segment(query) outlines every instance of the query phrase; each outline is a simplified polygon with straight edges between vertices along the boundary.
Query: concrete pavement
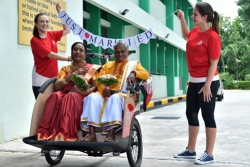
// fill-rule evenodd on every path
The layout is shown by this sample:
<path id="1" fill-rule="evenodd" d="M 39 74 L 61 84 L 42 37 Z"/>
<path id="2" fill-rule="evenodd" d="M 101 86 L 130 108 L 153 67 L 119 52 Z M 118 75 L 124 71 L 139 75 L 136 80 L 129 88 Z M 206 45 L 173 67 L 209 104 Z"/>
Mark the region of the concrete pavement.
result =
<path id="1" fill-rule="evenodd" d="M 181 151 L 186 146 L 187 138 L 187 121 L 185 115 L 185 101 L 181 100 L 177 103 L 171 103 L 167 105 L 162 104 L 162 108 L 157 105 L 150 107 L 148 112 L 145 112 L 137 116 L 139 122 L 142 130 L 143 140 L 143 154 L 142 167 L 195 167 L 193 160 L 174 159 L 172 155 Z M 210 166 L 223 167 L 241 167 L 250 166 L 250 156 L 249 152 L 250 148 L 249 142 L 250 128 L 250 112 L 248 112 L 250 107 L 250 91 L 232 90 L 225 90 L 225 99 L 221 102 L 217 102 L 215 114 L 218 132 L 214 151 L 215 163 Z M 49 166 L 43 157 L 39 156 L 40 149 L 23 143 L 21 139 L 0 144 L 0 167 L 8 167 L 17 166 L 21 167 L 34 166 Z M 89 157 L 78 151 L 66 151 L 66 155 L 58 166 L 63 167 L 116 167 L 118 166 L 125 167 L 129 166 L 126 158 L 126 154 L 121 154 L 120 157 L 112 157 L 112 154 L 106 154 L 103 158 Z M 201 126 L 196 146 L 197 157 L 199 157 L 205 148 L 206 138 L 204 126 L 201 116 L 199 116 Z M 1 163 L 7 164 L 9 161 L 13 161 L 12 164 L 2 166 Z"/>

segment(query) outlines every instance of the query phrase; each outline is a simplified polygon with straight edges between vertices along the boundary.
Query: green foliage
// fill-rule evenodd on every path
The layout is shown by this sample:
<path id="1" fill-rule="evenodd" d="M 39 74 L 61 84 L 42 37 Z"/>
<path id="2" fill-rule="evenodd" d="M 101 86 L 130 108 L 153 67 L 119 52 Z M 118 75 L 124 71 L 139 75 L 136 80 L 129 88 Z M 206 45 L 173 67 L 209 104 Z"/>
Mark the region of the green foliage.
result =
<path id="1" fill-rule="evenodd" d="M 237 82 L 239 83 L 238 89 L 249 90 L 250 90 L 250 81 L 241 81 Z"/>
<path id="2" fill-rule="evenodd" d="M 248 36 L 246 29 L 247 26 L 250 27 L 250 23 L 249 25 L 245 25 L 245 20 L 242 20 L 241 17 L 236 18 L 233 22 L 230 22 L 229 18 L 227 17 L 221 17 L 221 26 L 220 26 L 222 45 L 223 43 L 221 54 L 221 58 L 218 65 L 223 68 L 223 72 L 227 72 L 231 75 L 233 75 L 235 80 L 245 80 L 245 76 L 250 73 L 250 64 L 249 66 L 250 58 L 250 44 L 248 39 L 250 39 Z"/>
<path id="3" fill-rule="evenodd" d="M 224 80 L 223 85 L 225 90 L 226 89 L 237 89 L 250 90 L 250 74 L 248 74 L 249 80 L 247 81 L 238 81 L 238 85 L 237 87 L 237 82 L 234 81 L 233 76 L 228 73 L 220 73 L 219 75 L 221 80 Z"/>
<path id="4" fill-rule="evenodd" d="M 245 75 L 245 81 L 250 81 L 250 74 L 246 74 L 248 75 Z"/>
<path id="5" fill-rule="evenodd" d="M 118 84 L 118 79 L 114 76 L 107 74 L 108 75 L 104 75 L 97 78 L 98 84 L 104 84 L 105 86 L 109 86 Z"/>
<path id="6" fill-rule="evenodd" d="M 244 28 L 243 30 L 245 33 L 247 40 L 250 40 L 250 5 L 249 0 L 238 0 L 238 2 L 236 3 L 239 7 L 238 14 L 242 24 Z"/>
<path id="7" fill-rule="evenodd" d="M 237 88 L 243 89 L 247 88 L 246 83 L 240 82 L 245 80 L 248 81 L 250 80 L 250 52 L 250 5 L 249 0 L 239 0 L 235 2 L 239 6 L 238 13 L 238 17 L 232 21 L 231 21 L 229 17 L 225 17 L 221 16 L 220 23 L 220 27 L 222 46 L 221 56 L 220 60 L 218 64 L 224 72 L 227 72 L 235 80 L 240 80 Z M 231 82 L 225 81 L 228 83 L 223 84 L 228 88 L 232 87 L 233 89 L 234 84 L 230 81 Z M 245 86 L 240 86 L 243 84 Z"/>
<path id="8" fill-rule="evenodd" d="M 235 79 L 244 80 L 245 75 L 250 72 L 250 67 L 248 62 L 250 61 L 250 55 L 249 57 L 250 51 L 250 46 L 248 45 L 248 41 L 244 40 L 240 40 L 242 41 L 237 41 L 232 44 L 227 45 L 222 51 L 221 54 L 224 60 L 225 58 L 226 60 L 226 64 L 228 68 L 227 71 L 228 72 L 231 74 L 233 74 Z"/>
<path id="9" fill-rule="evenodd" d="M 78 88 L 84 91 L 88 89 L 89 87 L 87 82 L 81 75 L 73 74 L 71 79 L 75 84 Z"/>
<path id="10" fill-rule="evenodd" d="M 224 80 L 223 85 L 225 90 L 226 89 L 235 89 L 236 87 L 236 85 L 234 81 L 233 76 L 228 73 L 220 73 L 219 75 L 221 80 Z"/>

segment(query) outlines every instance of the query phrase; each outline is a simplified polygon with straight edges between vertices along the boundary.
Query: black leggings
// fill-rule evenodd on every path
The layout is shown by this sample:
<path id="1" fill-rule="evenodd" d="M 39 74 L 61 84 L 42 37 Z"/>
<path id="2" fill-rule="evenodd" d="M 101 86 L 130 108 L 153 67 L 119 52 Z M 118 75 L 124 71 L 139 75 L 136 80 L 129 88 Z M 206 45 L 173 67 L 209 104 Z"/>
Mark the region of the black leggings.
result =
<path id="1" fill-rule="evenodd" d="M 32 86 L 34 97 L 35 95 L 35 98 L 36 100 L 39 94 L 39 91 L 40 87 L 34 86 Z"/>
<path id="2" fill-rule="evenodd" d="M 216 128 L 216 123 L 214 118 L 214 114 L 216 99 L 217 92 L 220 84 L 219 81 L 219 80 L 212 82 L 210 87 L 212 95 L 211 101 L 207 102 L 205 102 L 203 96 L 203 92 L 199 94 L 198 93 L 205 83 L 191 83 L 190 81 L 189 86 L 187 91 L 186 104 L 186 114 L 188 121 L 189 125 L 194 126 L 199 126 L 199 124 L 198 115 L 200 108 L 202 112 L 202 116 L 206 127 L 215 128 Z"/>

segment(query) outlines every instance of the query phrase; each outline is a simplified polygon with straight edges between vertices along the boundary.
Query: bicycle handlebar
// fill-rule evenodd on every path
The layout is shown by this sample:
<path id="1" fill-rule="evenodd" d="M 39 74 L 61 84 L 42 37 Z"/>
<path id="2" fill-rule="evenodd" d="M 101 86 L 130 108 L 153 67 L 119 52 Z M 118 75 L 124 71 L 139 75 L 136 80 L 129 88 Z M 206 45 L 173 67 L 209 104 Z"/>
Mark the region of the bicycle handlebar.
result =
<path id="1" fill-rule="evenodd" d="M 97 57 L 101 58 L 105 58 L 105 59 L 114 57 L 114 54 L 112 54 L 109 52 L 107 52 L 103 54 L 96 53 L 92 52 L 94 53 L 86 53 L 86 56 L 90 58 L 93 58 Z M 129 53 L 130 54 L 136 53 L 136 51 L 134 50 L 130 50 Z"/>

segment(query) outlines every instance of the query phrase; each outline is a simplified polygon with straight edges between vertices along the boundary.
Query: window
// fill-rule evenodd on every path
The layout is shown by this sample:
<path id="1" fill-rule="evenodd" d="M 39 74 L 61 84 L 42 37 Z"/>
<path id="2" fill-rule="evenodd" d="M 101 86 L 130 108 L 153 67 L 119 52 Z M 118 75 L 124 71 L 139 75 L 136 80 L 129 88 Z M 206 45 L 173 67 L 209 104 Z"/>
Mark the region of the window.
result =
<path id="1" fill-rule="evenodd" d="M 92 50 L 91 47 L 91 45 L 88 45 L 86 40 L 83 40 L 83 44 L 85 45 L 87 49 L 86 54 L 87 52 Z M 84 19 L 83 17 L 83 28 L 86 29 L 87 29 L 87 19 Z"/>
<path id="2" fill-rule="evenodd" d="M 83 11 L 87 11 L 87 9 L 86 4 L 87 4 L 85 0 L 83 0 Z"/>
<path id="3" fill-rule="evenodd" d="M 101 11 L 101 18 L 105 20 L 108 20 L 108 13 L 106 11 L 102 10 Z"/>
<path id="4" fill-rule="evenodd" d="M 107 38 L 108 36 L 108 28 L 102 26 L 101 29 L 101 36 Z M 107 49 L 103 49 L 102 47 L 102 53 L 107 53 L 108 51 L 108 47 Z"/>

